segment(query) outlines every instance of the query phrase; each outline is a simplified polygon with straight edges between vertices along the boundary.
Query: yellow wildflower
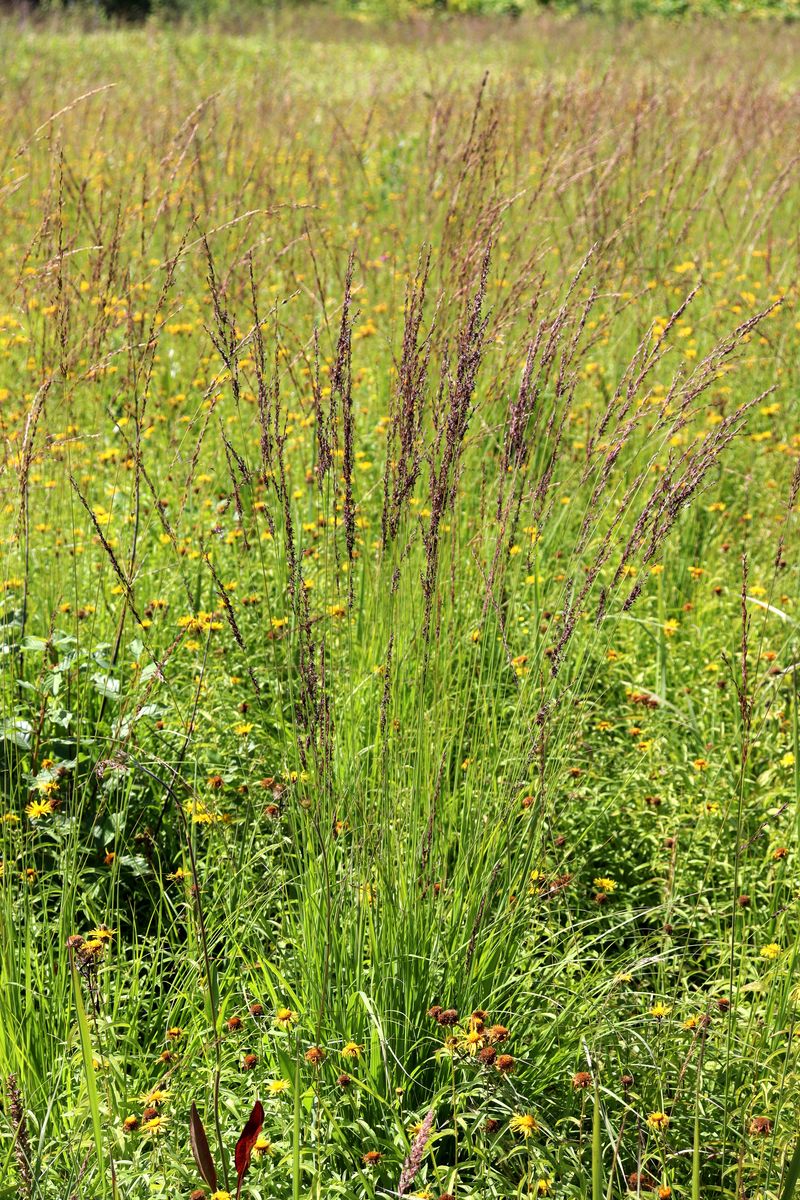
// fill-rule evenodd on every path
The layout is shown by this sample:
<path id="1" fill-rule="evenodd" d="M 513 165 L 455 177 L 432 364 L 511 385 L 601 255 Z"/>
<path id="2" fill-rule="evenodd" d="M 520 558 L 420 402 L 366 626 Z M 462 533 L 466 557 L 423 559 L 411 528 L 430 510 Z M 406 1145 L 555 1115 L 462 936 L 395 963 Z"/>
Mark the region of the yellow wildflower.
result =
<path id="1" fill-rule="evenodd" d="M 529 1113 L 524 1114 L 516 1114 L 509 1119 L 509 1127 L 510 1130 L 526 1139 L 537 1132 L 539 1127 L 535 1117 Z"/>
<path id="2" fill-rule="evenodd" d="M 40 800 L 32 800 L 26 807 L 25 811 L 30 820 L 37 820 L 52 815 L 53 809 L 50 801 Z"/>

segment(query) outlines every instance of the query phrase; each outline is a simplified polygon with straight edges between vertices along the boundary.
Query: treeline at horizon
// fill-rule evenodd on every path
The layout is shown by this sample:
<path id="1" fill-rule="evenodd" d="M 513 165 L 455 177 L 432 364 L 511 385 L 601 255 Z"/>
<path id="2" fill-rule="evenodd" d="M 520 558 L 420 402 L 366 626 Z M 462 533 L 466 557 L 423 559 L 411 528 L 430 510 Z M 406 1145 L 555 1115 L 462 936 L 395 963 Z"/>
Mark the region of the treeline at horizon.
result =
<path id="1" fill-rule="evenodd" d="M 550 13 L 607 17 L 620 21 L 656 16 L 668 18 L 719 17 L 740 20 L 800 20 L 800 0 L 28 0 L 18 3 L 0 2 L 0 13 L 37 17 L 68 14 L 132 21 L 149 19 L 202 21 L 217 18 L 229 18 L 245 20 L 291 12 L 321 10 L 343 16 L 351 15 L 393 20 L 423 16 L 438 17 L 491 17 L 514 19 L 527 15 Z"/>

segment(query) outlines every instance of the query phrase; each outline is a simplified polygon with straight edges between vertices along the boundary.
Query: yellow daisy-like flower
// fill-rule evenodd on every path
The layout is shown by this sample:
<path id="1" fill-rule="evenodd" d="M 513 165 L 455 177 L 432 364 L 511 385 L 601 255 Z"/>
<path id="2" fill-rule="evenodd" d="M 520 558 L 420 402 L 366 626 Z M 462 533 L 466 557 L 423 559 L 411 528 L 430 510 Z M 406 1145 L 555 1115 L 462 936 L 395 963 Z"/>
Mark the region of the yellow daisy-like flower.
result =
<path id="1" fill-rule="evenodd" d="M 647 1123 L 650 1128 L 657 1132 L 664 1132 L 668 1129 L 670 1122 L 669 1116 L 665 1112 L 656 1111 L 650 1113 L 647 1118 Z"/>
<path id="2" fill-rule="evenodd" d="M 607 877 L 597 877 L 593 879 L 594 886 L 599 890 L 607 894 L 612 894 L 617 890 L 618 884 L 613 878 Z"/>
<path id="3" fill-rule="evenodd" d="M 770 943 L 761 948 L 760 954 L 761 957 L 767 960 L 774 960 L 778 958 L 781 952 L 781 946 L 777 943 Z"/>
<path id="4" fill-rule="evenodd" d="M 649 1011 L 650 1015 L 660 1021 L 670 1014 L 672 1010 L 671 1006 L 660 1003 L 656 1003 Z"/>
<path id="5" fill-rule="evenodd" d="M 342 1057 L 349 1059 L 359 1059 L 363 1050 L 363 1046 L 349 1040 L 342 1048 L 341 1053 Z"/>
<path id="6" fill-rule="evenodd" d="M 116 931 L 101 923 L 97 928 L 90 930 L 87 934 L 87 939 L 96 940 L 103 942 L 107 942 L 111 940 Z"/>
<path id="7" fill-rule="evenodd" d="M 462 1043 L 462 1048 L 472 1055 L 476 1055 L 478 1051 L 482 1048 L 484 1041 L 483 1035 L 477 1029 L 471 1029 L 465 1036 Z"/>
<path id="8" fill-rule="evenodd" d="M 201 800 L 193 800 L 188 803 L 185 808 L 186 813 L 190 816 L 193 824 L 212 824 L 215 820 L 215 816 Z"/>
<path id="9" fill-rule="evenodd" d="M 178 621 L 178 626 L 191 632 L 208 632 L 209 630 L 218 631 L 222 629 L 222 622 L 214 619 L 214 614 L 209 612 L 199 612 L 196 616 L 190 615 L 182 616 Z"/>
<path id="10" fill-rule="evenodd" d="M 273 1152 L 273 1147 L 271 1141 L 264 1134 L 260 1134 L 257 1139 L 253 1147 L 253 1153 L 258 1157 L 272 1156 Z"/>
<path id="11" fill-rule="evenodd" d="M 148 1135 L 154 1136 L 163 1133 L 167 1122 L 167 1118 L 161 1115 L 157 1115 L 144 1122 L 142 1126 L 142 1133 Z"/>
<path id="12" fill-rule="evenodd" d="M 539 1127 L 535 1117 L 529 1113 L 524 1114 L 516 1114 L 510 1118 L 509 1123 L 510 1130 L 526 1139 L 534 1134 L 538 1131 Z"/>
<path id="13" fill-rule="evenodd" d="M 275 1018 L 275 1022 L 281 1029 L 289 1029 L 293 1023 L 299 1019 L 299 1014 L 287 1007 L 282 1006 L 277 1009 Z"/>
<path id="14" fill-rule="evenodd" d="M 210 1200 L 231 1200 L 231 1196 L 229 1192 L 224 1190 L 216 1190 L 211 1196 Z"/>
<path id="15" fill-rule="evenodd" d="M 290 1086 L 290 1082 L 287 1079 L 271 1080 L 267 1085 L 267 1090 L 270 1095 L 275 1096 L 280 1094 L 288 1090 Z"/>
<path id="16" fill-rule="evenodd" d="M 32 800 L 26 807 L 25 812 L 30 820 L 38 820 L 52 815 L 53 809 L 50 801 L 40 800 Z"/>
<path id="17" fill-rule="evenodd" d="M 104 948 L 104 942 L 100 939 L 95 938 L 85 941 L 80 947 L 80 953 L 83 958 L 96 956 L 100 955 Z"/>

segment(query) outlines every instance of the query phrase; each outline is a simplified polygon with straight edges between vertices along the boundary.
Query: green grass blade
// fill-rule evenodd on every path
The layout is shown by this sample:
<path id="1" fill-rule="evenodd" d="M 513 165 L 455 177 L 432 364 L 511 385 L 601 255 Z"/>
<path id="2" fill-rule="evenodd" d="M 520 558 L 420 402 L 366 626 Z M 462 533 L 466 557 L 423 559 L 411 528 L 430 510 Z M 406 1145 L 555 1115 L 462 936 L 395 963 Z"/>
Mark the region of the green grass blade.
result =
<path id="1" fill-rule="evenodd" d="M 782 1195 L 782 1200 L 791 1200 L 794 1196 L 797 1184 L 800 1177 L 800 1139 L 798 1139 L 789 1166 Z"/>
<path id="2" fill-rule="evenodd" d="M 83 1065 L 91 1115 L 94 1141 L 101 1178 L 105 1179 L 105 1171 L 101 1114 L 95 1077 L 94 1058 L 92 1049 L 91 1034 L 82 995 L 79 975 L 73 961 L 71 967 L 73 989 Z"/>
<path id="3" fill-rule="evenodd" d="M 592 1194 L 593 1200 L 603 1200 L 603 1180 L 602 1157 L 601 1123 L 600 1099 L 598 1081 L 595 1078 L 594 1093 L 592 1135 Z"/>

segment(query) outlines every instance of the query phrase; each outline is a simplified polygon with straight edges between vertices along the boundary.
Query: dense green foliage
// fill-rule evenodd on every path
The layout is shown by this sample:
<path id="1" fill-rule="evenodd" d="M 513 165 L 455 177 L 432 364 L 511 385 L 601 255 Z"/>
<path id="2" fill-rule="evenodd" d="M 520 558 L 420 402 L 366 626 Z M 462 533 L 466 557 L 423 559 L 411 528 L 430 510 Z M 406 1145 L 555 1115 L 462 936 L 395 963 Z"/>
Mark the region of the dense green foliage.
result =
<path id="1" fill-rule="evenodd" d="M 197 1104 L 219 1172 L 217 1197 L 236 1192 L 232 1147 L 257 1098 L 266 1112 L 242 1193 L 244 1197 L 616 1197 L 789 1197 L 798 1125 L 799 517 L 797 35 L 791 26 L 618 27 L 556 20 L 382 29 L 333 17 L 309 25 L 278 17 L 260 36 L 157 28 L 87 32 L 74 24 L 17 31 L 0 42 L 2 149 L 0 272 L 0 667 L 0 1066 L 7 1100 L 0 1115 L 0 1198 L 208 1197 L 190 1152 L 189 1109 Z"/>

